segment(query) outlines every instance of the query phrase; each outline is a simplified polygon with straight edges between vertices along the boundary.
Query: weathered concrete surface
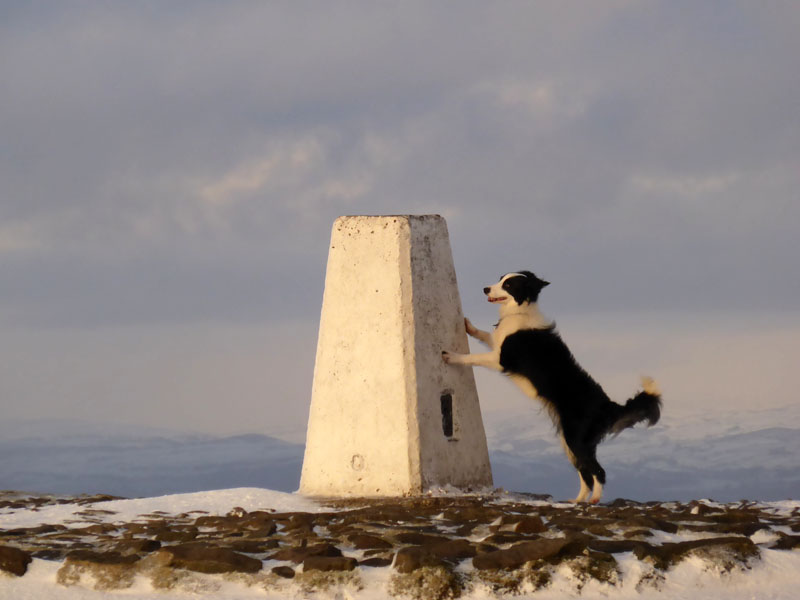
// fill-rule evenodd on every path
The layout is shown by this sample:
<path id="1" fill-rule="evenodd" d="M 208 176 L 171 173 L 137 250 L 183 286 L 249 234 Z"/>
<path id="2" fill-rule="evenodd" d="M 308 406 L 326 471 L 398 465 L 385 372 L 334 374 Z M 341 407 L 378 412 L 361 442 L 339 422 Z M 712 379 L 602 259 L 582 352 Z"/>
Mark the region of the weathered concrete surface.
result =
<path id="1" fill-rule="evenodd" d="M 440 216 L 365 216 L 339 217 L 333 225 L 321 318 L 305 456 L 299 492 L 314 496 L 391 496 L 417 494 L 432 486 L 443 485 L 474 489 L 491 486 L 492 480 L 485 435 L 473 375 L 469 369 L 451 369 L 440 360 L 443 347 L 467 353 L 468 347 L 446 224 Z M 449 395 L 452 406 L 452 419 L 444 415 L 441 397 Z"/>

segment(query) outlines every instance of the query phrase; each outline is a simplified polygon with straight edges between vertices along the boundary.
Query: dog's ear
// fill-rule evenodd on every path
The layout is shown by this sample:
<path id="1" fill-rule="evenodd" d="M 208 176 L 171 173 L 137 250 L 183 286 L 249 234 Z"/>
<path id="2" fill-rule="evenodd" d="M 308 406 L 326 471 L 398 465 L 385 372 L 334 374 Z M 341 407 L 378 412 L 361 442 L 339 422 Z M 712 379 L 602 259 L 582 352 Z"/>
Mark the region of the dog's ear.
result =
<path id="1" fill-rule="evenodd" d="M 520 273 L 526 277 L 528 289 L 529 302 L 536 302 L 542 289 L 550 284 L 549 282 L 539 278 L 533 273 L 529 271 L 521 271 Z"/>

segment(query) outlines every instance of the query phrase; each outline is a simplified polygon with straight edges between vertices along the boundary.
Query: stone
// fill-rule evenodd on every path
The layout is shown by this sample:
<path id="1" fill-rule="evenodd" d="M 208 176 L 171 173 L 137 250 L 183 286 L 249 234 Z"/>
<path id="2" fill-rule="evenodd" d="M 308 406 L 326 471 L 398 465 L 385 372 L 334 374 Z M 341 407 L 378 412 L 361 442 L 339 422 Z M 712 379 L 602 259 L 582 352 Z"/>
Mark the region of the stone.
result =
<path id="1" fill-rule="evenodd" d="M 418 546 L 409 546 L 398 551 L 395 556 L 394 563 L 394 569 L 401 573 L 410 573 L 415 570 L 425 567 L 446 567 L 446 562 L 431 552 L 429 548 Z"/>
<path id="2" fill-rule="evenodd" d="M 303 563 L 303 571 L 306 572 L 314 570 L 321 571 L 352 571 L 358 565 L 358 561 L 353 558 L 341 556 L 337 557 L 319 556 L 308 556 Z"/>
<path id="3" fill-rule="evenodd" d="M 661 519 L 648 516 L 635 516 L 615 524 L 619 526 L 631 528 L 645 528 L 662 531 L 673 534 L 678 532 L 679 528 L 677 524 Z"/>
<path id="4" fill-rule="evenodd" d="M 421 546 L 439 543 L 449 540 L 446 537 L 437 535 L 432 535 L 416 532 L 400 532 L 393 536 L 394 540 L 402 544 L 420 545 Z"/>
<path id="5" fill-rule="evenodd" d="M 364 534 L 355 534 L 348 536 L 347 540 L 357 549 L 371 549 L 390 548 L 394 545 L 384 539 L 376 536 Z"/>
<path id="6" fill-rule="evenodd" d="M 210 574 L 239 572 L 240 573 L 255 573 L 262 569 L 262 561 L 231 550 L 202 543 L 192 543 L 166 547 L 153 554 L 158 556 L 155 561 L 163 566 Z"/>
<path id="7" fill-rule="evenodd" d="M 304 495 L 329 497 L 418 495 L 434 485 L 476 489 L 493 485 L 485 435 L 472 369 L 444 364 L 441 357 L 442 349 L 466 353 L 469 349 L 445 220 L 438 215 L 406 216 L 353 216 L 337 218 L 332 229 L 312 389 L 312 396 L 300 489 Z"/>
<path id="8" fill-rule="evenodd" d="M 94 589 L 101 590 L 124 589 L 130 587 L 133 583 L 136 572 L 136 564 L 140 559 L 136 556 L 124 556 L 117 552 L 98 552 L 86 550 L 77 550 L 69 553 L 60 569 L 57 571 L 56 580 L 59 584 L 67 586 L 80 583 L 84 575 L 90 576 L 94 583 Z"/>
<path id="9" fill-rule="evenodd" d="M 155 540 L 160 542 L 179 543 L 185 543 L 193 541 L 198 536 L 198 530 L 194 527 L 183 529 L 166 529 L 161 531 L 155 536 Z"/>
<path id="10" fill-rule="evenodd" d="M 271 569 L 272 573 L 282 578 L 288 579 L 292 579 L 295 575 L 295 571 L 291 567 L 285 566 L 276 566 Z"/>
<path id="11" fill-rule="evenodd" d="M 532 537 L 512 532 L 498 532 L 484 538 L 481 542 L 492 544 L 503 545 L 523 541 Z"/>
<path id="12" fill-rule="evenodd" d="M 28 566 L 32 560 L 30 553 L 24 551 L 14 547 L 0 545 L 0 570 L 19 577 L 23 576 L 27 571 Z"/>
<path id="13" fill-rule="evenodd" d="M 430 545 L 427 548 L 430 553 L 437 557 L 450 562 L 457 562 L 463 559 L 471 558 L 477 555 L 477 549 L 468 541 L 464 539 L 457 539 Z"/>
<path id="14" fill-rule="evenodd" d="M 710 538 L 662 544 L 661 546 L 654 546 L 644 543 L 634 548 L 634 555 L 640 560 L 646 560 L 658 568 L 664 570 L 678 563 L 690 553 L 709 556 L 714 552 L 727 555 L 728 558 L 716 556 L 718 560 L 712 560 L 729 571 L 735 563 L 746 564 L 750 559 L 759 556 L 759 551 L 757 547 L 749 538 L 737 537 L 725 537 L 721 538 Z"/>
<path id="15" fill-rule="evenodd" d="M 114 547 L 114 551 L 118 552 L 123 555 L 146 554 L 156 551 L 161 547 L 161 543 L 155 540 L 138 538 L 132 539 L 125 539 L 118 541 Z"/>
<path id="16" fill-rule="evenodd" d="M 237 552 L 241 552 L 251 554 L 259 554 L 267 552 L 279 547 L 279 542 L 276 540 L 262 540 L 240 539 L 220 542 L 220 544 Z"/>
<path id="17" fill-rule="evenodd" d="M 308 546 L 304 546 L 287 548 L 283 548 L 267 557 L 271 560 L 289 561 L 298 564 L 303 562 L 307 557 L 312 556 L 341 557 L 342 553 L 335 545 L 325 543 Z"/>
<path id="18" fill-rule="evenodd" d="M 537 534 L 546 531 L 546 527 L 541 517 L 537 516 L 526 516 L 521 518 L 517 521 L 515 517 L 510 524 L 514 526 L 511 531 L 521 534 Z"/>
<path id="19" fill-rule="evenodd" d="M 377 556 L 374 557 L 366 558 L 358 562 L 359 566 L 366 567 L 386 567 L 391 565 L 393 561 L 393 558 Z"/>
<path id="20" fill-rule="evenodd" d="M 779 539 L 774 542 L 770 547 L 771 549 L 782 550 L 793 550 L 796 548 L 800 547 L 800 536 L 796 535 L 786 534 L 781 532 L 779 535 Z"/>
<path id="21" fill-rule="evenodd" d="M 639 546 L 646 543 L 641 541 L 629 540 L 603 540 L 593 539 L 587 542 L 587 547 L 593 550 L 610 554 L 634 551 Z"/>
<path id="22" fill-rule="evenodd" d="M 197 528 L 208 528 L 218 530 L 234 530 L 239 528 L 241 521 L 240 517 L 226 516 L 203 515 L 195 519 L 194 523 Z"/>
<path id="23" fill-rule="evenodd" d="M 531 561 L 548 558 L 557 554 L 568 544 L 567 538 L 542 538 L 536 540 L 521 542 L 507 549 L 478 555 L 473 558 L 473 566 L 478 570 L 495 569 L 515 569 Z"/>

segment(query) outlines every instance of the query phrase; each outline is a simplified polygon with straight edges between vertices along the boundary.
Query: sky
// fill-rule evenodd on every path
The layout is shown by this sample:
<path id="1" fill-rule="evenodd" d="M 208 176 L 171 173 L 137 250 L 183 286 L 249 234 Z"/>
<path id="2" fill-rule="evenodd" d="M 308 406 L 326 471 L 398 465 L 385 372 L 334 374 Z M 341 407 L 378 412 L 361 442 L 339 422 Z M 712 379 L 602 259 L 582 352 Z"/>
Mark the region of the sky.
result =
<path id="1" fill-rule="evenodd" d="M 578 359 L 618 400 L 630 397 L 642 371 L 657 377 L 669 411 L 709 411 L 798 403 L 794 377 L 800 352 L 800 80 L 798 73 L 800 5 L 790 0 L 738 1 L 639 0 L 510 2 L 447 1 L 401 2 L 112 1 L 0 2 L 0 8 L 0 409 L 5 419 L 69 418 L 129 423 L 223 434 L 255 431 L 296 438 L 305 429 L 331 224 L 342 214 L 442 214 L 447 220 L 464 311 L 484 329 L 496 320 L 480 289 L 508 271 L 528 268 L 553 284 L 542 294 L 541 309 L 555 320 Z M 526 401 L 495 374 L 476 373 L 484 412 L 524 408 Z"/>

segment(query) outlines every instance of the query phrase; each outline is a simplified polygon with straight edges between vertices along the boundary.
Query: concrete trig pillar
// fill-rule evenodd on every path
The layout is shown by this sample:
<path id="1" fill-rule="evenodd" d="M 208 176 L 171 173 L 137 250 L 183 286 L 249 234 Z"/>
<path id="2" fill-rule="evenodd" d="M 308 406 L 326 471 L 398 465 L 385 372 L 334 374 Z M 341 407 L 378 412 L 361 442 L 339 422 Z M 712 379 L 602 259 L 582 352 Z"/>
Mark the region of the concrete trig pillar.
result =
<path id="1" fill-rule="evenodd" d="M 338 218 L 333 225 L 321 316 L 306 446 L 299 492 L 314 496 L 388 496 L 420 494 L 432 486 L 451 485 L 458 488 L 477 489 L 493 485 L 487 447 L 472 370 L 444 364 L 440 356 L 443 348 L 466 354 L 469 350 L 445 219 L 437 215 L 351 216 Z"/>

